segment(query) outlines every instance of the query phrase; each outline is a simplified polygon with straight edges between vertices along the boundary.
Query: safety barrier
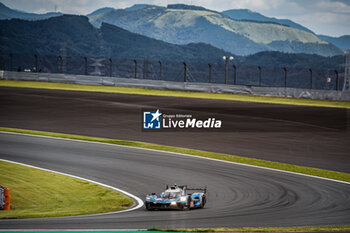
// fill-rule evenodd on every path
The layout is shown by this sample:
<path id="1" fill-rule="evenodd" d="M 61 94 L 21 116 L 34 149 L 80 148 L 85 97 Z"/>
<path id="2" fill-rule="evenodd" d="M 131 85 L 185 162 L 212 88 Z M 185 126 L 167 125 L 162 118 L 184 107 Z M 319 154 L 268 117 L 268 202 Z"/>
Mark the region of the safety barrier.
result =
<path id="1" fill-rule="evenodd" d="M 61 74 L 43 73 L 0 71 L 0 78 L 7 80 L 16 80 L 39 81 L 66 83 L 90 85 L 118 86 L 127 87 L 133 87 L 157 89 L 194 91 L 214 93 L 220 93 L 243 94 L 267 96 L 286 97 L 335 100 L 350 101 L 350 91 L 323 90 L 279 87 L 262 87 L 246 85 L 233 85 L 229 84 L 207 83 L 181 82 L 158 80 L 153 80 L 129 78 L 112 77 L 104 76 L 80 75 Z"/>

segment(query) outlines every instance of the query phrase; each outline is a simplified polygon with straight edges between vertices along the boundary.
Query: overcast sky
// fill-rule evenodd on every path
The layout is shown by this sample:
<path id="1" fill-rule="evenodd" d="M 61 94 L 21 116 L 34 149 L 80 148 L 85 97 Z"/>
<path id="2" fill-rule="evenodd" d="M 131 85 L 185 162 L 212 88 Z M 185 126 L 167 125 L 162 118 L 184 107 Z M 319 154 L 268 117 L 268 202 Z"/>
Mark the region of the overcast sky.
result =
<path id="1" fill-rule="evenodd" d="M 4 4 L 11 8 L 17 9 L 28 12 L 42 13 L 55 11 L 56 10 L 64 13 L 85 15 L 97 9 L 104 7 L 123 8 L 131 6 L 138 3 L 155 4 L 153 5 L 165 6 L 168 4 L 181 3 L 202 6 L 206 8 L 218 11 L 222 11 L 232 9 L 249 9 L 260 13 L 266 16 L 284 19 L 290 19 L 297 23 L 301 24 L 318 34 L 328 35 L 333 36 L 350 35 L 350 0 L 181 0 L 183 1 L 175 0 L 0 0 Z"/>

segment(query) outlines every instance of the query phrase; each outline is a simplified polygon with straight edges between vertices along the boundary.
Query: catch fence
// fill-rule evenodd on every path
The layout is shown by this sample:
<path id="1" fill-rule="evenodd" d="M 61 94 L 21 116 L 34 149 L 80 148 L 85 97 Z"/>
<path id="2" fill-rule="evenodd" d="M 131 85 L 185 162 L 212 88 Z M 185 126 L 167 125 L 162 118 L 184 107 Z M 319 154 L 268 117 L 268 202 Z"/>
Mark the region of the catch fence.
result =
<path id="1" fill-rule="evenodd" d="M 129 78 L 183 82 L 210 83 L 214 83 L 252 86 L 273 87 L 283 87 L 328 90 L 340 90 L 342 86 L 344 77 L 344 69 L 324 69 L 281 67 L 275 67 L 257 66 L 236 64 L 233 62 L 224 63 L 226 62 L 212 64 L 195 62 L 183 62 L 153 61 L 146 59 L 128 59 L 93 57 L 83 57 L 40 55 L 8 54 L 2 54 L 0 57 L 0 70 L 24 72 L 33 72 L 56 73 L 83 75 L 104 76 L 122 78 Z"/>

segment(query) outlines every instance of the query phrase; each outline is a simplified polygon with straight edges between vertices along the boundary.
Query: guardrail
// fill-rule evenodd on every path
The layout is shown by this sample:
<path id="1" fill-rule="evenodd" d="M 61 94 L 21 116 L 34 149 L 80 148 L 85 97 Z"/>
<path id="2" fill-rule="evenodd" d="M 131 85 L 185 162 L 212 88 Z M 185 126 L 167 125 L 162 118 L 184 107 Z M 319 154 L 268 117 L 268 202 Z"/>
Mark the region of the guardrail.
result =
<path id="1" fill-rule="evenodd" d="M 267 96 L 286 97 L 318 99 L 341 100 L 350 101 L 350 92 L 348 91 L 322 90 L 294 88 L 274 87 L 263 87 L 253 86 L 237 85 L 213 83 L 176 82 L 172 81 L 154 80 L 127 78 L 121 78 L 101 76 L 81 75 L 58 74 L 23 72 L 18 72 L 0 71 L 0 78 L 7 80 L 39 81 L 76 84 L 91 85 L 115 86 L 126 87 L 132 87 L 169 90 L 194 91 L 214 93 L 220 93 L 243 94 Z"/>

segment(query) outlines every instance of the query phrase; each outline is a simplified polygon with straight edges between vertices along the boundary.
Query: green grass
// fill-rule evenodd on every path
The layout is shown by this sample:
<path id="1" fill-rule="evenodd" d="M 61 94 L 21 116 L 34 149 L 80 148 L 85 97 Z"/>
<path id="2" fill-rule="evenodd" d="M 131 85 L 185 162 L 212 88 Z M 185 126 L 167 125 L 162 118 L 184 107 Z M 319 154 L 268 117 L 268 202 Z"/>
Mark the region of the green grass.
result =
<path id="1" fill-rule="evenodd" d="M 99 142 L 120 145 L 143 148 L 152 149 L 163 151 L 173 152 L 192 155 L 203 157 L 216 159 L 233 162 L 252 165 L 262 167 L 277 169 L 287 171 L 322 177 L 332 179 L 343 181 L 350 182 L 350 174 L 346 173 L 339 172 L 321 169 L 288 164 L 269 161 L 258 159 L 249 158 L 227 154 L 210 152 L 191 149 L 175 147 L 135 141 L 102 138 L 85 136 L 66 134 L 29 130 L 9 128 L 0 127 L 0 131 L 20 133 L 46 136 L 64 138 Z"/>
<path id="2" fill-rule="evenodd" d="M 342 226 L 318 226 L 312 227 L 308 226 L 302 227 L 255 227 L 233 228 L 207 228 L 187 229 L 164 229 L 152 228 L 148 230 L 150 231 L 173 232 L 329 232 L 350 231 L 350 227 L 349 225 L 346 225 Z"/>
<path id="3" fill-rule="evenodd" d="M 115 191 L 92 183 L 67 176 L 41 170 L 3 161 L 0 161 L 0 184 L 10 189 L 11 203 L 11 210 L 7 211 L 0 211 L 0 219 L 9 218 L 28 218 L 51 217 L 68 216 L 90 214 L 100 213 L 121 210 L 130 207 L 133 203 L 132 199 Z"/>
<path id="4" fill-rule="evenodd" d="M 0 86 L 30 88 L 51 89 L 62 90 L 79 91 L 98 92 L 111 93 L 132 94 L 143 95 L 162 96 L 183 97 L 190 98 L 213 99 L 221 100 L 238 101 L 262 103 L 295 105 L 325 107 L 342 108 L 350 108 L 350 101 L 315 100 L 310 99 L 279 97 L 272 97 L 248 95 L 213 93 L 186 91 L 175 91 L 169 90 L 149 89 L 143 88 L 123 87 L 101 86 L 82 85 L 74 84 L 32 81 L 16 81 L 0 80 Z"/>

